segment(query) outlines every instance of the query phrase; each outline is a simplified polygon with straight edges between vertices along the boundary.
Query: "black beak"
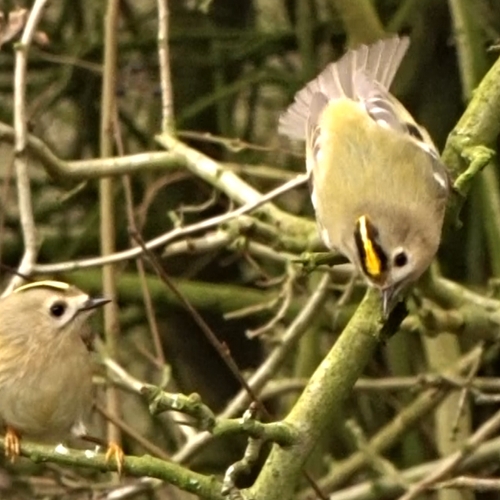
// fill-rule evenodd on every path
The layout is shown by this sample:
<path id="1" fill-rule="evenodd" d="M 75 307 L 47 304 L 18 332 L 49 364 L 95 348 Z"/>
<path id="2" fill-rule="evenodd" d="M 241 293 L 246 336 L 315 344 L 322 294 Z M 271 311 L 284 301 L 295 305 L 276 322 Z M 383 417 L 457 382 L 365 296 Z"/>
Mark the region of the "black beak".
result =
<path id="1" fill-rule="evenodd" d="M 112 301 L 110 300 L 112 299 L 102 298 L 90 298 L 80 307 L 80 311 L 86 311 L 94 309 L 102 306 Z"/>
<path id="2" fill-rule="evenodd" d="M 382 309 L 384 318 L 388 317 L 394 305 L 393 300 L 395 296 L 395 289 L 394 287 L 390 287 L 381 291 L 382 299 Z"/>

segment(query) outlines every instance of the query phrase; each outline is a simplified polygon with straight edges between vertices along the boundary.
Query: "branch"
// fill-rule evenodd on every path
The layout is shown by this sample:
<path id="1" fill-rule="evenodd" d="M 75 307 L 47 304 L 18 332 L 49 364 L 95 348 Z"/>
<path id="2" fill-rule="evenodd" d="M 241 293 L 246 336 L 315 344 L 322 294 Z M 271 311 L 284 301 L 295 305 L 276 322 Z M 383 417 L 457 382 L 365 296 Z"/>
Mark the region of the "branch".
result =
<path id="1" fill-rule="evenodd" d="M 148 171 L 162 171 L 180 168 L 185 165 L 185 159 L 180 155 L 169 152 L 151 152 L 125 156 L 73 161 L 65 161 L 61 159 L 40 139 L 32 135 L 27 135 L 26 149 L 32 155 L 39 160 L 46 172 L 56 181 L 63 183 L 81 181 Z M 6 124 L 0 122 L 0 141 L 13 143 L 15 134 L 14 129 Z"/>
<path id="2" fill-rule="evenodd" d="M 119 0 L 108 0 L 104 22 L 104 56 L 101 103 L 100 138 L 100 156 L 104 158 L 112 156 L 114 148 L 114 140 L 113 119 L 116 107 L 117 38 L 119 11 Z M 99 180 L 100 240 L 100 247 L 101 255 L 105 258 L 115 253 L 116 245 L 116 234 L 114 182 L 113 177 L 106 177 Z M 112 357 L 117 357 L 120 334 L 120 327 L 117 300 L 117 291 L 115 269 L 113 265 L 108 264 L 102 267 L 103 295 L 111 300 L 110 306 L 103 311 L 104 323 L 104 334 L 108 351 Z M 121 411 L 121 403 L 118 391 L 114 386 L 106 387 L 106 405 L 107 409 L 113 417 L 118 417 Z M 121 430 L 111 422 L 107 421 L 107 439 L 120 445 L 121 441 Z"/>
<path id="3" fill-rule="evenodd" d="M 189 470 L 176 464 L 162 460 L 147 455 L 142 457 L 130 456 L 125 457 L 122 469 L 123 473 L 135 477 L 151 477 L 160 479 L 181 489 L 208 500 L 225 500 L 221 493 L 222 484 L 213 477 L 200 474 Z M 42 463 L 47 462 L 75 467 L 82 467 L 103 472 L 109 472 L 118 470 L 114 460 L 107 462 L 104 454 L 88 450 L 83 451 L 68 449 L 60 445 L 56 447 L 21 441 L 21 455 L 26 457 L 35 463 Z M 0 449 L 4 449 L 3 440 L 0 440 Z"/>
<path id="4" fill-rule="evenodd" d="M 174 119 L 173 96 L 170 67 L 169 46 L 169 9 L 168 0 L 158 0 L 158 54 L 160 70 L 161 93 L 162 99 L 162 124 L 161 128 L 163 133 L 172 133 L 174 128 Z"/>
<path id="5" fill-rule="evenodd" d="M 433 388 L 427 390 L 418 396 L 398 413 L 393 420 L 380 429 L 370 440 L 368 444 L 373 451 L 380 454 L 389 449 L 401 440 L 402 436 L 410 429 L 421 422 L 423 417 L 429 414 L 448 394 L 448 390 L 444 388 Z M 328 492 L 335 490 L 357 472 L 361 470 L 367 463 L 366 455 L 359 451 L 342 461 L 336 462 L 330 473 L 320 481 L 319 486 L 323 491 Z M 445 377 L 464 374 L 476 360 L 481 351 L 481 347 L 476 347 L 463 356 L 456 364 L 444 373 Z M 299 497 L 303 500 L 309 499 L 311 495 L 307 492 Z"/>
<path id="6" fill-rule="evenodd" d="M 26 89 L 27 79 L 27 66 L 28 54 L 30 46 L 47 0 L 36 0 L 30 12 L 20 41 L 15 47 L 14 94 L 14 106 L 15 152 L 14 165 L 16 174 L 18 198 L 18 202 L 24 246 L 24 253 L 18 269 L 18 275 L 14 275 L 4 293 L 8 295 L 22 280 L 21 276 L 30 275 L 37 256 L 37 250 L 36 231 L 32 203 L 30 180 L 28 169 L 28 157 L 26 153 L 27 135 Z"/>
<path id="7" fill-rule="evenodd" d="M 224 193 L 233 201 L 244 204 L 255 203 L 262 195 L 233 172 L 224 168 L 218 163 L 207 156 L 190 147 L 178 140 L 168 135 L 164 134 L 156 137 L 157 142 L 172 152 L 181 155 L 185 160 L 186 167 L 194 174 Z M 288 233 L 289 237 L 297 239 L 299 249 L 309 245 L 317 239 L 317 230 L 313 221 L 307 221 L 300 217 L 291 215 L 272 204 L 263 205 L 256 211 L 256 215 L 273 224 L 283 232 Z"/>
<path id="8" fill-rule="evenodd" d="M 444 478 L 448 474 L 457 468 L 459 464 L 475 450 L 488 438 L 500 428 L 500 411 L 498 411 L 479 428 L 463 445 L 460 450 L 452 454 L 442 461 L 440 466 L 410 488 L 407 493 L 400 498 L 400 500 L 412 500 L 424 491 Z"/>
<path id="9" fill-rule="evenodd" d="M 325 302 L 330 281 L 329 275 L 325 275 L 307 303 L 296 317 L 283 336 L 279 346 L 273 350 L 252 376 L 248 379 L 248 383 L 252 390 L 258 393 L 278 370 L 299 339 L 307 330 L 313 318 L 319 313 Z M 186 443 L 184 447 L 177 452 L 173 460 L 181 462 L 188 460 L 203 445 L 211 439 L 210 434 L 205 432 L 197 435 Z M 241 412 L 251 401 L 246 391 L 240 390 L 236 396 L 230 401 L 219 417 L 229 418 Z"/>
<path id="10" fill-rule="evenodd" d="M 492 150 L 488 149 L 495 141 L 497 136 L 500 132 L 500 123 L 498 119 L 500 112 L 500 57 L 483 79 L 475 91 L 471 101 L 461 118 L 448 137 L 442 158 L 455 181 L 456 190 L 463 198 L 467 193 L 473 177 L 479 170 L 488 164 L 494 154 Z M 451 205 L 452 213 L 458 213 L 462 201 L 456 195 Z"/>
<path id="11" fill-rule="evenodd" d="M 372 355 L 375 348 L 388 332 L 381 319 L 381 309 L 379 292 L 369 289 L 355 314 L 334 345 L 330 352 L 324 359 L 311 378 L 309 383 L 284 422 L 299 430 L 300 438 L 296 445 L 286 448 L 282 448 L 275 445 L 255 484 L 249 489 L 252 496 L 269 500 L 293 497 L 299 474 L 313 448 L 322 437 L 327 428 L 335 421 L 340 421 L 340 411 L 344 402 Z"/>
<path id="12" fill-rule="evenodd" d="M 212 411 L 204 404 L 198 394 L 187 395 L 176 393 L 168 393 L 155 386 L 145 384 L 140 392 L 149 400 L 151 414 L 157 415 L 165 411 L 171 410 L 180 412 L 195 418 L 197 428 L 208 431 L 214 436 L 238 435 L 243 434 L 253 438 L 272 441 L 284 446 L 289 446 L 297 441 L 297 435 L 293 428 L 283 422 L 263 423 L 255 419 L 234 419 L 216 418 Z"/>
<path id="13" fill-rule="evenodd" d="M 387 476 L 374 480 L 368 480 L 356 485 L 341 489 L 333 493 L 329 496 L 329 500 L 374 500 L 374 492 L 377 492 L 377 498 L 391 498 L 404 493 L 404 489 L 397 478 Z M 469 471 L 476 470 L 481 467 L 490 464 L 497 459 L 500 448 L 500 438 L 496 438 L 484 443 L 467 458 L 458 468 L 458 472 L 463 473 Z M 405 482 L 417 481 L 439 468 L 446 459 L 446 458 L 411 467 L 405 470 L 401 471 L 401 476 Z M 442 486 L 442 483 L 438 483 L 436 487 Z"/>
<path id="14" fill-rule="evenodd" d="M 145 246 L 148 250 L 152 250 L 161 246 L 165 246 L 173 240 L 188 236 L 197 232 L 206 230 L 218 226 L 244 214 L 252 212 L 268 202 L 290 190 L 307 183 L 307 174 L 302 174 L 264 195 L 261 195 L 260 198 L 237 209 L 226 213 L 188 226 L 176 228 L 147 242 Z M 50 274 L 68 272 L 91 267 L 97 267 L 126 260 L 134 259 L 143 254 L 143 249 L 139 246 L 106 256 L 65 262 L 54 264 L 40 264 L 34 267 L 34 272 L 40 274 Z M 308 221 L 302 221 L 309 226 L 314 224 Z"/>

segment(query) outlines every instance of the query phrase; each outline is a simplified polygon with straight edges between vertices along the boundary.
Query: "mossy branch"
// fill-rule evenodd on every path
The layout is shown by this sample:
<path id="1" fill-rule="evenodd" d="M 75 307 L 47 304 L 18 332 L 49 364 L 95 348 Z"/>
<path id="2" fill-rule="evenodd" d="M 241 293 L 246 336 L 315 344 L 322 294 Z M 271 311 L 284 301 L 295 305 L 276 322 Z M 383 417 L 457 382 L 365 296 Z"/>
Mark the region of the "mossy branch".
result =
<path id="1" fill-rule="evenodd" d="M 122 474 L 137 477 L 154 477 L 173 485 L 183 490 L 194 494 L 206 500 L 223 500 L 224 498 L 221 493 L 222 484 L 212 476 L 204 475 L 191 471 L 179 465 L 152 457 L 148 455 L 140 456 L 127 456 L 124 461 L 122 469 Z M 105 455 L 88 450 L 83 451 L 70 449 L 60 446 L 41 445 L 22 441 L 21 446 L 21 455 L 28 458 L 37 464 L 46 462 L 75 467 L 82 467 L 103 472 L 117 471 L 116 463 L 112 460 L 106 461 Z M 0 442 L 0 449 L 4 449 L 3 442 Z"/>
<path id="2" fill-rule="evenodd" d="M 365 297 L 348 325 L 313 375 L 308 385 L 284 422 L 297 429 L 300 434 L 300 439 L 295 445 L 284 448 L 275 445 L 255 484 L 250 490 L 250 494 L 256 498 L 264 498 L 268 500 L 292 498 L 300 472 L 313 448 L 323 435 L 329 425 L 338 420 L 339 411 L 359 376 L 363 371 L 375 348 L 384 338 L 387 329 L 381 319 L 380 298 L 378 291 L 369 288 Z"/>

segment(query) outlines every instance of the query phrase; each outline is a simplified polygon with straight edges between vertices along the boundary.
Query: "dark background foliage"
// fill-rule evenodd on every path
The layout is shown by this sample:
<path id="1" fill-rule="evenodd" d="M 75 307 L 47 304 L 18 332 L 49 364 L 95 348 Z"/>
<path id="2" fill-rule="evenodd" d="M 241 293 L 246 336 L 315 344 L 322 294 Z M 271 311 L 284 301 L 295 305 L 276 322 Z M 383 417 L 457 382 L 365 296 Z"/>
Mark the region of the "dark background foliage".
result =
<path id="1" fill-rule="evenodd" d="M 424 124 L 441 150 L 473 95 L 465 77 L 469 72 L 475 87 L 498 56 L 500 33 L 500 3 L 495 0 L 400 0 L 359 1 L 171 0 L 168 43 L 172 84 L 175 128 L 179 138 L 263 194 L 305 170 L 302 148 L 277 137 L 277 118 L 301 86 L 348 48 L 394 33 L 410 35 L 411 47 L 392 89 L 420 123 Z M 431 386 L 444 384 L 450 395 L 443 405 L 429 408 L 390 445 L 384 460 L 378 453 L 348 476 L 352 483 L 383 476 L 454 453 L 497 408 L 460 403 L 463 378 L 469 373 L 494 392 L 499 389 L 494 327 L 464 333 L 463 324 L 434 322 L 421 322 L 414 307 L 400 332 L 371 356 L 363 378 L 312 455 L 308 469 L 327 493 L 348 484 L 343 480 L 330 489 L 327 479 L 339 460 L 342 464 L 362 448 L 362 443 L 399 417 L 398 413 Z M 315 236 L 313 213 L 305 185 L 275 200 L 288 226 L 259 213 L 179 240 L 153 251 L 188 301 L 203 317 L 245 376 L 254 371 L 280 344 L 284 333 L 315 290 L 326 268 L 310 273 L 296 262 L 305 251 L 324 250 Z M 103 86 L 106 1 L 49 2 L 38 26 L 39 36 L 30 48 L 26 92 L 28 130 L 69 166 L 87 168 L 74 162 L 100 158 L 102 145 Z M 140 381 L 160 384 L 166 365 L 170 371 L 167 390 L 198 394 L 214 412 L 221 412 L 242 387 L 192 316 L 145 262 L 161 351 L 145 314 L 144 291 L 135 259 L 117 263 L 114 276 L 120 324 L 119 343 L 112 356 Z M 51 175 L 40 149 L 32 148 L 29 158 L 33 208 L 39 246 L 33 277 L 58 277 L 93 292 L 102 290 L 101 265 L 72 272 L 59 264 L 101 255 L 99 175 Z M 221 188 L 216 175 L 210 180 L 183 164 L 149 168 L 147 163 L 129 176 L 131 201 L 121 177 L 114 178 L 111 191 L 114 202 L 114 238 L 117 251 L 133 247 L 126 207 L 132 207 L 136 226 L 145 242 L 174 229 L 221 215 L 241 204 L 242 191 L 230 183 Z M 162 131 L 162 91 L 159 74 L 157 2 L 120 0 L 117 34 L 116 109 L 114 156 L 163 151 L 155 136 Z M 448 225 L 438 259 L 442 276 L 496 298 L 496 280 L 500 275 L 500 208 L 498 166 L 494 160 L 473 186 L 461 214 L 462 226 Z M 273 420 L 282 419 L 294 406 L 300 390 L 339 335 L 363 294 L 363 283 L 355 282 L 353 293 L 344 301 L 348 272 L 339 269 L 327 299 L 280 368 L 268 376 L 278 393 L 267 404 Z M 98 474 L 5 465 L 5 494 L 28 498 L 34 494 L 48 498 L 88 498 L 97 477 L 106 491 L 114 489 Z M 13 167 L 12 138 L 5 130 L 1 134 L 0 255 L 2 264 L 16 268 L 24 251 Z M 143 397 L 119 391 L 119 419 L 172 457 L 182 449 L 191 434 L 180 432 L 173 417 L 151 417 Z M 228 436 L 214 440 L 182 461 L 192 469 L 221 477 L 231 463 L 241 458 L 247 440 Z M 13 79 L 17 36 L 0 47 L 0 120 L 7 128 L 13 124 Z M 454 374 L 459 382 L 418 382 L 421 374 L 442 373 L 485 338 L 484 351 L 474 370 Z M 152 452 L 127 432 L 122 433 L 126 453 L 139 455 Z M 143 497 L 176 498 L 185 495 L 165 486 Z M 443 490 L 440 500 L 474 498 L 470 491 Z M 1 1 L 4 16 L 20 7 L 31 8 L 30 2 Z M 267 455 L 264 449 L 242 486 L 251 484 Z M 473 63 L 467 67 L 460 51 L 460 42 L 472 49 Z M 477 474 L 491 476 L 499 472 L 492 459 Z M 352 418 L 365 437 L 344 426 Z M 247 335 L 272 321 L 260 336 Z M 102 388 L 104 375 L 102 367 L 95 378 Z M 100 388 L 97 400 L 104 404 L 107 396 Z M 220 237 L 219 243 L 207 244 L 209 236 Z M 104 424 L 96 416 L 94 425 L 104 431 Z M 394 384 L 393 391 L 384 390 L 384 382 Z M 68 475 L 74 483 L 57 482 Z M 4 283 L 12 277 L 4 271 Z M 305 490 L 308 483 L 296 479 Z M 459 425 L 451 435 L 454 420 Z"/>

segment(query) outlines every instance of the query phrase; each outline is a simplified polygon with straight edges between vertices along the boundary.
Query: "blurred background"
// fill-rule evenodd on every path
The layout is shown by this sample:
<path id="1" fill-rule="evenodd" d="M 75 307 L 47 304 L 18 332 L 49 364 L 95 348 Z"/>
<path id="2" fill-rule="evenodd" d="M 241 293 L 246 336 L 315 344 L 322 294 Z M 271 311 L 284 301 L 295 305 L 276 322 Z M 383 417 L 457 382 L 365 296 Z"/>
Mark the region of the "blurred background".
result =
<path id="1" fill-rule="evenodd" d="M 395 33 L 410 35 L 411 45 L 392 91 L 430 133 L 441 150 L 479 83 L 500 51 L 500 2 L 496 0 L 294 0 L 170 0 L 169 49 L 176 133 L 181 140 L 264 194 L 305 170 L 302 147 L 277 136 L 277 121 L 296 91 L 348 48 Z M 305 252 L 323 249 L 315 235 L 314 216 L 306 185 L 279 198 L 275 203 L 300 228 L 290 232 L 269 219 L 252 215 L 154 250 L 165 271 L 228 349 L 244 376 L 251 373 L 273 352 L 326 271 L 309 273 L 295 261 Z M 102 0 L 48 2 L 29 53 L 26 101 L 29 132 L 67 164 L 100 157 L 105 4 Z M 157 330 L 146 316 L 144 290 L 135 260 L 124 260 L 115 266 L 119 321 L 119 344 L 113 358 L 138 379 L 163 386 L 171 392 L 198 393 L 214 412 L 222 411 L 240 389 L 240 385 L 190 314 L 147 262 L 143 262 Z M 34 276 L 64 279 L 94 294 L 103 288 L 100 265 L 69 273 L 65 267 L 43 268 L 101 255 L 98 182 L 53 174 L 37 148 L 29 156 L 32 202 L 40 250 Z M 161 89 L 159 77 L 157 1 L 119 1 L 114 156 L 163 151 L 154 137 L 161 132 Z M 233 199 L 182 165 L 144 169 L 112 184 L 116 250 L 134 247 L 129 228 L 134 225 L 146 241 L 180 227 L 220 215 L 238 206 Z M 356 390 L 345 407 L 346 419 L 352 416 L 368 438 L 387 424 L 424 389 L 412 376 L 444 370 L 477 344 L 478 337 L 450 335 L 430 338 L 409 328 L 389 341 L 369 364 L 366 377 L 397 377 L 406 382 L 390 391 L 376 386 Z M 462 226 L 446 232 L 439 257 L 442 275 L 495 298 L 500 274 L 500 188 L 496 161 L 474 185 L 461 215 Z M 357 280 L 345 301 L 349 271 L 337 270 L 328 301 L 271 379 L 268 407 L 277 420 L 288 413 L 308 377 L 338 336 L 363 292 L 363 284 Z M 32 3 L 3 0 L 0 59 L 0 120 L 6 127 L 0 134 L 0 263 L 16 269 L 23 253 L 13 162 L 12 135 L 14 54 L 20 32 L 8 15 Z M 450 451 L 490 414 L 490 407 L 467 407 L 458 413 L 456 393 L 445 414 L 429 414 L 392 444 L 388 456 L 400 469 L 424 463 Z M 97 479 L 111 488 L 98 474 L 21 464 L 14 469 L 6 463 L 0 490 L 15 498 L 100 498 L 91 484 Z M 119 419 L 171 457 L 183 449 L 192 431 L 180 430 L 175 417 L 151 417 L 143 397 L 120 390 Z M 220 474 L 244 453 L 245 439 L 214 439 L 180 461 L 199 471 Z M 325 478 L 336 461 L 346 460 L 357 446 L 338 424 L 310 462 L 314 477 Z M 483 357 L 476 372 L 500 390 L 496 353 Z M 154 453 L 126 431 L 122 438 L 127 454 Z M 136 498 L 182 498 L 186 495 L 167 487 L 137 494 Z M 99 405 L 105 401 L 106 372 L 97 361 L 96 378 Z M 458 437 L 437 438 L 455 414 L 460 422 Z M 461 42 L 473 52 L 472 62 L 466 66 L 458 51 Z M 374 471 L 358 469 L 350 481 L 366 480 Z M 468 490 L 442 499 L 475 498 Z M 94 427 L 104 433 L 103 422 L 96 411 Z M 5 285 L 11 277 L 7 270 L 0 271 Z M 499 472 L 492 461 L 487 471 Z M 413 393 L 407 381 L 414 379 Z M 250 484 L 251 474 L 241 484 Z"/>

